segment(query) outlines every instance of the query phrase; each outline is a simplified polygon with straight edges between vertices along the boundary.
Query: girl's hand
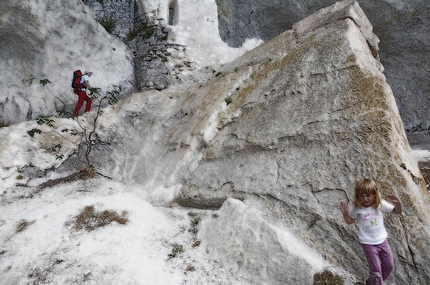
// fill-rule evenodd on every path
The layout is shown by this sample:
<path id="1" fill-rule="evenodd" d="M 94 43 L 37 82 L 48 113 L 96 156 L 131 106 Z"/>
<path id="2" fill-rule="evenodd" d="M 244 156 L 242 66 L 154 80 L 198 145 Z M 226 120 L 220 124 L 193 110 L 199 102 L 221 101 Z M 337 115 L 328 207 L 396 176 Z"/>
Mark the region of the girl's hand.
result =
<path id="1" fill-rule="evenodd" d="M 345 221 L 347 224 L 351 224 L 354 223 L 355 219 L 354 219 L 349 216 L 348 205 L 343 201 L 341 201 L 340 204 L 340 209 L 343 215 L 343 217 Z"/>
<path id="2" fill-rule="evenodd" d="M 349 214 L 348 213 L 348 205 L 343 201 L 341 201 L 340 204 L 340 209 L 343 215 Z"/>
<path id="3" fill-rule="evenodd" d="M 399 197 L 393 194 L 388 194 L 387 197 L 390 201 L 391 202 L 394 204 L 394 208 L 392 212 L 396 214 L 401 214 L 402 212 L 402 203 Z"/>
<path id="4" fill-rule="evenodd" d="M 387 197 L 390 201 L 391 202 L 394 204 L 402 203 L 401 202 L 401 201 L 399 197 L 393 194 L 388 194 Z"/>

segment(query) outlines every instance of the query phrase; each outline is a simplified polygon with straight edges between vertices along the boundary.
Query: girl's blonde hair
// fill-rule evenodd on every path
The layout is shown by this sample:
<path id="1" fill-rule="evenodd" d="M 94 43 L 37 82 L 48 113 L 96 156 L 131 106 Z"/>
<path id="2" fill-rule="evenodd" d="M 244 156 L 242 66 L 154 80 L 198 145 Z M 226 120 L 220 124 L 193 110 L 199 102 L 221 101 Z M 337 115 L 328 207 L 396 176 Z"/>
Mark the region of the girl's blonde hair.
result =
<path id="1" fill-rule="evenodd" d="M 375 195 L 374 205 L 373 203 L 372 207 L 376 210 L 378 208 L 381 202 L 379 191 L 375 182 L 371 179 L 369 179 L 365 178 L 357 182 L 357 183 L 354 189 L 355 194 L 353 203 L 355 207 L 359 207 L 362 206 L 359 200 L 359 195 L 364 194 L 371 194 Z"/>

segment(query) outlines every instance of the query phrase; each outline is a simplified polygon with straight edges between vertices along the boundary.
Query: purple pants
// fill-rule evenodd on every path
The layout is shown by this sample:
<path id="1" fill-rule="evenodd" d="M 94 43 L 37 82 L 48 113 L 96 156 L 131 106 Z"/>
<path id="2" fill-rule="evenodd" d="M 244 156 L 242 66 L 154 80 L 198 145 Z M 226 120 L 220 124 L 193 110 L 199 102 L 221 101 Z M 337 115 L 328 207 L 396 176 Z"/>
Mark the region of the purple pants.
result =
<path id="1" fill-rule="evenodd" d="M 369 265 L 370 276 L 366 283 L 369 285 L 383 285 L 383 281 L 387 279 L 394 267 L 394 263 L 391 249 L 386 239 L 384 242 L 378 245 L 372 245 L 362 244 L 362 247 Z"/>

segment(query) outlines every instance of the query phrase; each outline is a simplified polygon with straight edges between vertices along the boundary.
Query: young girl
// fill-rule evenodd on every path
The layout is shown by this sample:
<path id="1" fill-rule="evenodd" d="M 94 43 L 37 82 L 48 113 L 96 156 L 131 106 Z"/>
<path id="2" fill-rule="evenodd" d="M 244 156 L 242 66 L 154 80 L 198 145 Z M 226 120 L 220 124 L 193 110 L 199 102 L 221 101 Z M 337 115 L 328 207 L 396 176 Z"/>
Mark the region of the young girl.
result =
<path id="1" fill-rule="evenodd" d="M 395 206 L 380 198 L 380 194 L 375 182 L 371 179 L 362 179 L 356 185 L 354 191 L 355 193 L 353 202 L 354 206 L 350 213 L 348 210 L 348 204 L 342 201 L 340 204 L 340 209 L 347 224 L 353 224 L 357 219 L 358 231 L 358 239 L 361 244 L 369 266 L 370 276 L 365 283 L 369 285 L 382 285 L 389 275 L 394 267 L 394 263 L 391 250 L 387 240 L 387 233 L 384 226 L 383 217 L 383 213 L 394 213 L 398 214 L 402 213 L 402 204 L 398 196 L 391 194 L 386 196 Z"/>

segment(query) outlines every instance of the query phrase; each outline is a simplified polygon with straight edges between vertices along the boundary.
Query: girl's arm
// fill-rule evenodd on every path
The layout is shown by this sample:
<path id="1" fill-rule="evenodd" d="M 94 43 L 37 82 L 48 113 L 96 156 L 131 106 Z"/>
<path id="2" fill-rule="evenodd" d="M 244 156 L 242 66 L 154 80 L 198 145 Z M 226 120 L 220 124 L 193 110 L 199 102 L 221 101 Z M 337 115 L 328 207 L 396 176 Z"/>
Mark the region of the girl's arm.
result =
<path id="1" fill-rule="evenodd" d="M 397 214 L 401 214 L 402 212 L 402 203 L 399 197 L 393 194 L 388 194 L 387 197 L 390 201 L 395 206 L 392 212 L 393 213 Z"/>
<path id="2" fill-rule="evenodd" d="M 343 217 L 345 221 L 347 224 L 351 224 L 355 222 L 355 219 L 351 218 L 348 211 L 348 206 L 345 202 L 341 201 L 340 204 L 340 209 L 343 215 Z"/>

